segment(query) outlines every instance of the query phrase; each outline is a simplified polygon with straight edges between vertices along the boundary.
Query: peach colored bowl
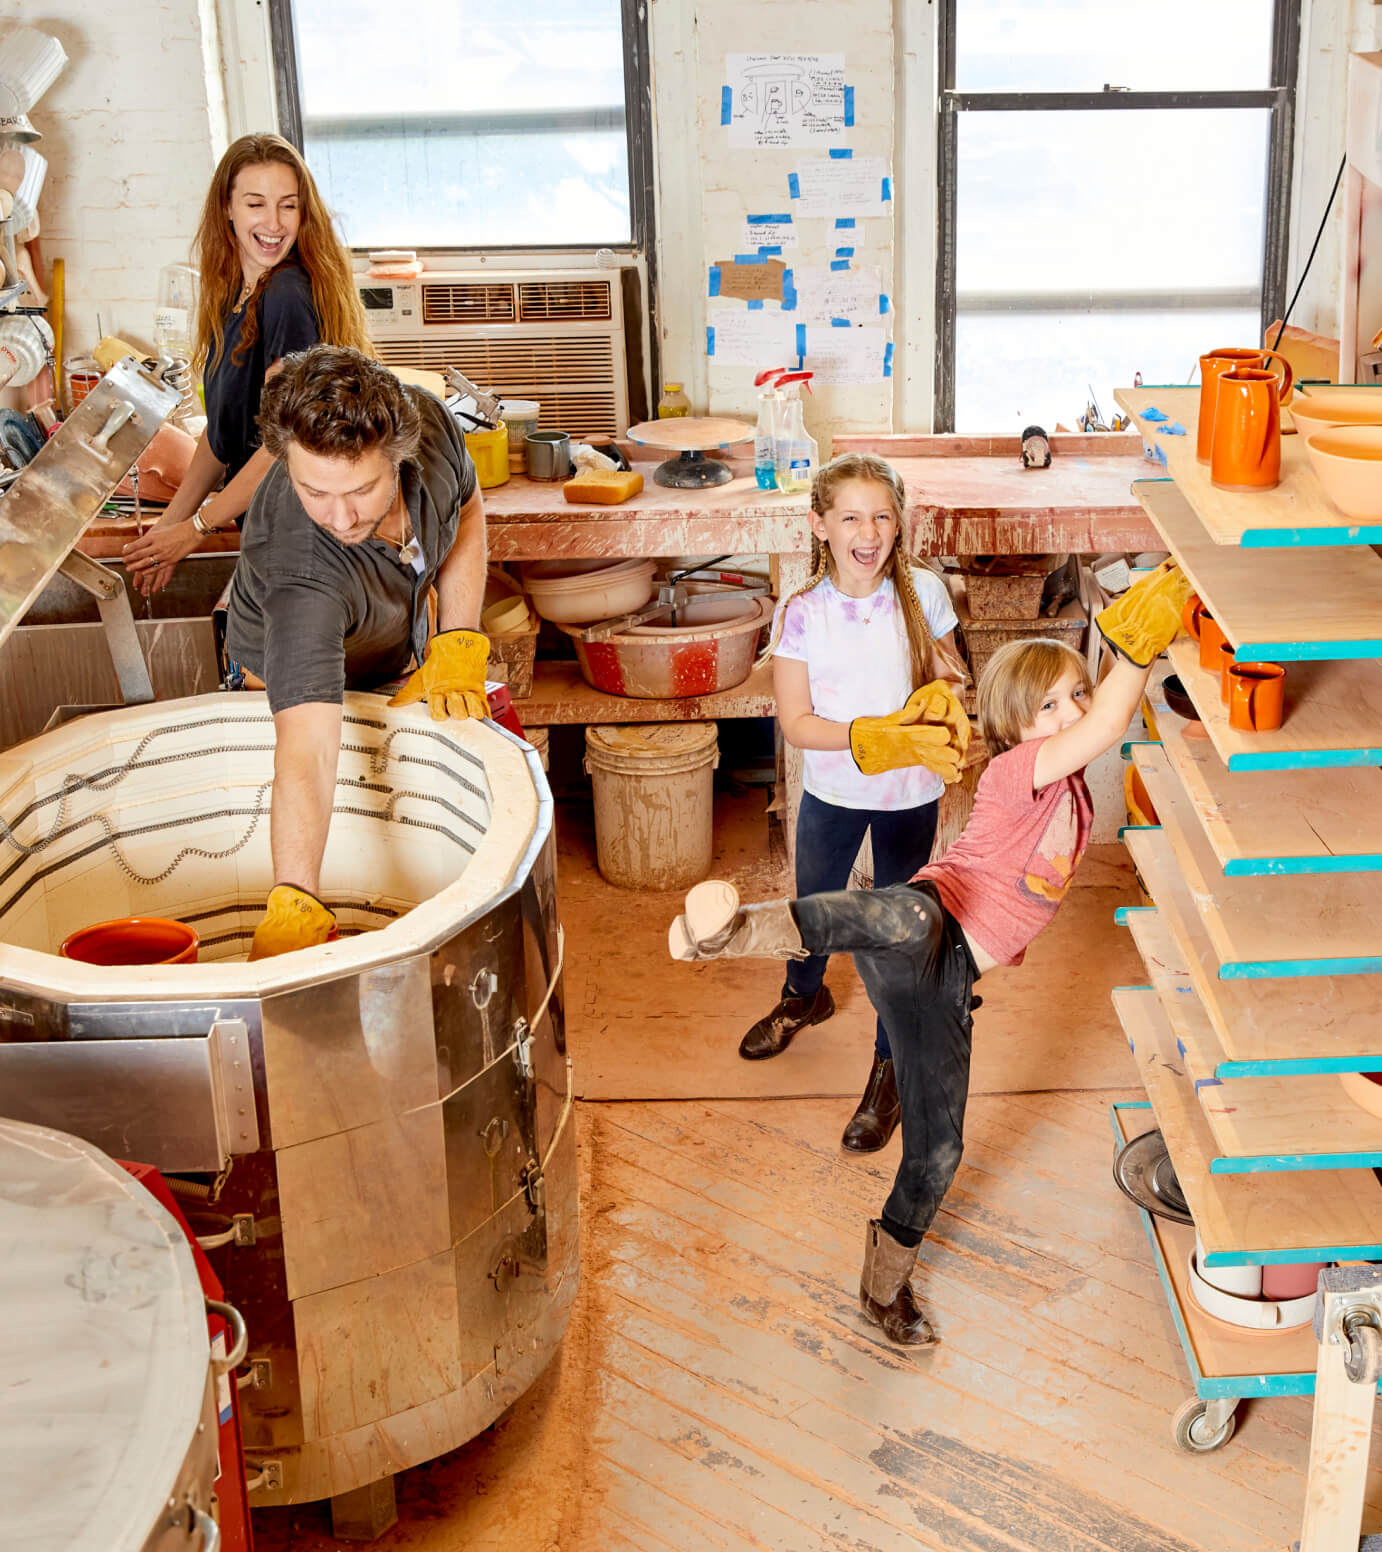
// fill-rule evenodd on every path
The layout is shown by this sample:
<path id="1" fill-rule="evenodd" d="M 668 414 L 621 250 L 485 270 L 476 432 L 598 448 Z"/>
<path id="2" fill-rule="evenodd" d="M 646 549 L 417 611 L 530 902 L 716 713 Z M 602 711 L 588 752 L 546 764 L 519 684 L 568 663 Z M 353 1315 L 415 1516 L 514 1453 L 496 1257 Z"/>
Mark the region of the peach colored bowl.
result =
<path id="1" fill-rule="evenodd" d="M 1304 395 L 1298 392 L 1290 404 L 1290 413 L 1300 436 L 1308 436 L 1331 427 L 1382 425 L 1382 391 L 1371 390 L 1321 392 Z"/>
<path id="2" fill-rule="evenodd" d="M 1328 497 L 1348 517 L 1365 520 L 1382 520 L 1382 425 L 1337 427 L 1317 432 L 1305 438 L 1305 446 L 1310 462 Z"/>

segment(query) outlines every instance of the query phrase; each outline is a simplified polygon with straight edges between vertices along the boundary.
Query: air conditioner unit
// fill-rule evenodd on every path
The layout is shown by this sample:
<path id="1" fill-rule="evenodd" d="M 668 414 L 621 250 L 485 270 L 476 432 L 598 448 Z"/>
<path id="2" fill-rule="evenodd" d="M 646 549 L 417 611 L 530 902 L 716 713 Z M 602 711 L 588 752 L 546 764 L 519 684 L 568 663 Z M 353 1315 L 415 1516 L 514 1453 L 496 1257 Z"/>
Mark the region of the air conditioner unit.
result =
<path id="1" fill-rule="evenodd" d="M 535 400 L 541 405 L 539 428 L 583 435 L 602 432 L 622 435 L 628 425 L 628 391 L 622 297 L 619 270 L 429 271 L 415 279 L 396 281 L 355 276 L 372 340 L 384 364 L 438 371 L 453 365 L 482 388 L 503 398 Z"/>

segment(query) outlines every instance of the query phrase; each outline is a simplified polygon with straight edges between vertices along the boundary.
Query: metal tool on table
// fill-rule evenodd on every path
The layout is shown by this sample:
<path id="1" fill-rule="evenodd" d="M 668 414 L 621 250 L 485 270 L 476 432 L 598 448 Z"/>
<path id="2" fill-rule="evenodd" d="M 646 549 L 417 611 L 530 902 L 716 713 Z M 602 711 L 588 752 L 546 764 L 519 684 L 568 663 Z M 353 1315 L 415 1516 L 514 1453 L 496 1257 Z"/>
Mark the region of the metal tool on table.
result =
<path id="1" fill-rule="evenodd" d="M 128 356 L 112 367 L 12 481 L 0 501 L 0 643 L 5 640 L 58 571 L 95 597 L 123 701 L 128 705 L 153 701 L 153 691 L 122 577 L 75 550 L 83 532 L 180 402 L 180 391 L 136 359 Z"/>
<path id="2" fill-rule="evenodd" d="M 615 635 L 675 612 L 696 597 L 687 586 L 687 578 L 698 578 L 705 582 L 724 584 L 715 593 L 731 594 L 737 598 L 748 598 L 768 594 L 772 585 L 766 580 L 750 579 L 739 573 L 723 572 L 713 569 L 731 557 L 723 555 L 714 558 L 703 565 L 682 570 L 658 580 L 658 597 L 638 611 L 591 624 L 577 633 L 582 641 L 589 643 L 604 641 Z"/>
<path id="3" fill-rule="evenodd" d="M 740 421 L 722 417 L 677 417 L 646 422 L 630 427 L 625 436 L 632 442 L 678 451 L 679 456 L 661 463 L 654 472 L 654 482 L 670 488 L 701 489 L 728 483 L 735 476 L 726 462 L 707 456 L 711 451 L 725 451 L 731 446 L 752 440 L 755 428 Z"/>
<path id="4" fill-rule="evenodd" d="M 455 367 L 444 367 L 442 374 L 448 386 L 463 398 L 468 398 L 474 403 L 474 413 L 454 406 L 454 412 L 474 425 L 487 430 L 495 430 L 501 415 L 501 399 L 482 390 Z"/>

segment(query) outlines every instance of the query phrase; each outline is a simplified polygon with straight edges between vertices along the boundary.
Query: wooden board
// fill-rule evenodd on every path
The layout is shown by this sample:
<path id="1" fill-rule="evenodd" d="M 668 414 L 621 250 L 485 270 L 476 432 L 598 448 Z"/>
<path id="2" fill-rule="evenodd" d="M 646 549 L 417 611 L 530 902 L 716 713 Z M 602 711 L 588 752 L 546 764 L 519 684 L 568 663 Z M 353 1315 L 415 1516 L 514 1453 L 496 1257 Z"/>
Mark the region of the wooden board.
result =
<path id="1" fill-rule="evenodd" d="M 725 417 L 669 417 L 641 423 L 629 428 L 626 434 L 630 442 L 678 451 L 723 450 L 753 437 L 756 429 L 748 423 Z"/>
<path id="2" fill-rule="evenodd" d="M 1214 1173 L 1216 1144 L 1204 1112 L 1179 1066 L 1178 1035 L 1167 1015 L 1165 1000 L 1142 989 L 1118 988 L 1114 1000 L 1179 1181 L 1207 1253 L 1206 1266 L 1302 1262 L 1382 1255 L 1382 1184 L 1368 1171 L 1339 1170 L 1326 1177 L 1305 1174 L 1270 1176 Z M 1194 1004 L 1192 990 L 1181 1001 Z"/>
<path id="3" fill-rule="evenodd" d="M 1185 636 L 1172 643 L 1169 654 L 1175 670 L 1196 706 L 1213 745 L 1230 770 L 1289 770 L 1382 765 L 1382 661 L 1321 661 L 1292 663 L 1287 670 L 1283 726 L 1270 733 L 1243 733 L 1229 726 L 1227 708 L 1221 703 L 1219 676 L 1200 669 L 1197 643 Z"/>
<path id="4" fill-rule="evenodd" d="M 1361 1071 L 1382 1067 L 1382 1023 L 1376 1012 L 1382 1004 L 1382 977 L 1372 976 L 1262 980 L 1219 980 L 1219 963 L 1164 830 L 1127 830 L 1124 838 L 1139 873 L 1176 942 L 1181 963 L 1187 967 L 1200 1000 L 1212 1022 L 1224 1054 L 1216 1077 L 1293 1073 Z"/>
<path id="5" fill-rule="evenodd" d="M 1382 771 L 1372 767 L 1345 768 L 1323 775 L 1309 771 L 1229 771 L 1208 739 L 1187 737 L 1188 723 L 1165 704 L 1160 690 L 1148 687 L 1157 729 L 1169 762 L 1180 781 L 1222 869 L 1229 876 L 1370 871 L 1382 868 Z"/>
<path id="6" fill-rule="evenodd" d="M 1214 543 L 1176 483 L 1170 480 L 1138 480 L 1131 489 L 1242 658 L 1272 661 L 1330 658 L 1370 658 L 1382 656 L 1382 560 L 1366 546 L 1304 550 L 1287 561 L 1273 551 L 1239 552 Z"/>
<path id="7" fill-rule="evenodd" d="M 1274 490 L 1248 494 L 1219 491 L 1211 485 L 1209 468 L 1195 458 L 1200 387 L 1173 386 L 1115 390 L 1115 400 L 1132 414 L 1147 443 L 1164 453 L 1167 473 L 1177 482 L 1214 544 L 1248 547 L 1352 546 L 1382 542 L 1382 523 L 1359 523 L 1340 512 L 1324 492 L 1309 463 L 1302 439 L 1294 435 L 1282 438 L 1282 479 Z M 1187 429 L 1184 436 L 1163 435 L 1142 413 L 1154 406 Z"/>
<path id="8" fill-rule="evenodd" d="M 1205 1083 L 1219 1083 L 1224 1056 L 1218 1034 L 1199 1001 L 1185 964 L 1188 958 L 1180 948 L 1162 914 L 1155 907 L 1131 909 L 1123 913 L 1124 924 L 1128 926 L 1151 983 L 1160 998 L 1175 1035 L 1173 1051 L 1195 1093 Z"/>
<path id="9" fill-rule="evenodd" d="M 1150 743 L 1133 745 L 1133 759 L 1162 826 L 1171 839 L 1179 865 L 1220 962 L 1220 978 L 1338 975 L 1382 972 L 1382 913 L 1377 912 L 1377 883 L 1367 874 L 1304 875 L 1292 878 L 1226 877 L 1218 868 L 1190 802 L 1170 768 L 1162 746 Z"/>
<path id="10" fill-rule="evenodd" d="M 713 695 L 672 699 L 645 699 L 611 696 L 588 685 L 574 662 L 536 662 L 531 696 L 514 702 L 515 712 L 524 727 L 563 724 L 610 724 L 640 722 L 716 720 L 722 718 L 771 716 L 775 714 L 771 662 L 754 669 L 742 685 Z"/>

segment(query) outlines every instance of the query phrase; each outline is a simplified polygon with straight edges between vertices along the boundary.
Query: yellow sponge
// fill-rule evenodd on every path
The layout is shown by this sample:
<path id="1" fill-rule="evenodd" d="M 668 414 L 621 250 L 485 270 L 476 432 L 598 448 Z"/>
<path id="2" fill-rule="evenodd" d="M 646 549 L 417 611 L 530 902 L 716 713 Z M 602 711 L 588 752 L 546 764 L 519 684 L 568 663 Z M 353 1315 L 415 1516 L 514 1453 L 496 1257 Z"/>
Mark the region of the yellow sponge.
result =
<path id="1" fill-rule="evenodd" d="M 562 486 L 565 499 L 571 503 L 618 504 L 639 493 L 644 487 L 643 476 L 637 472 L 618 470 L 593 470 L 580 473 Z"/>
<path id="2" fill-rule="evenodd" d="M 118 337 L 108 336 L 101 340 L 93 352 L 93 357 L 103 371 L 108 371 L 118 362 L 128 356 L 132 355 L 141 360 L 145 358 L 144 352 Z"/>

